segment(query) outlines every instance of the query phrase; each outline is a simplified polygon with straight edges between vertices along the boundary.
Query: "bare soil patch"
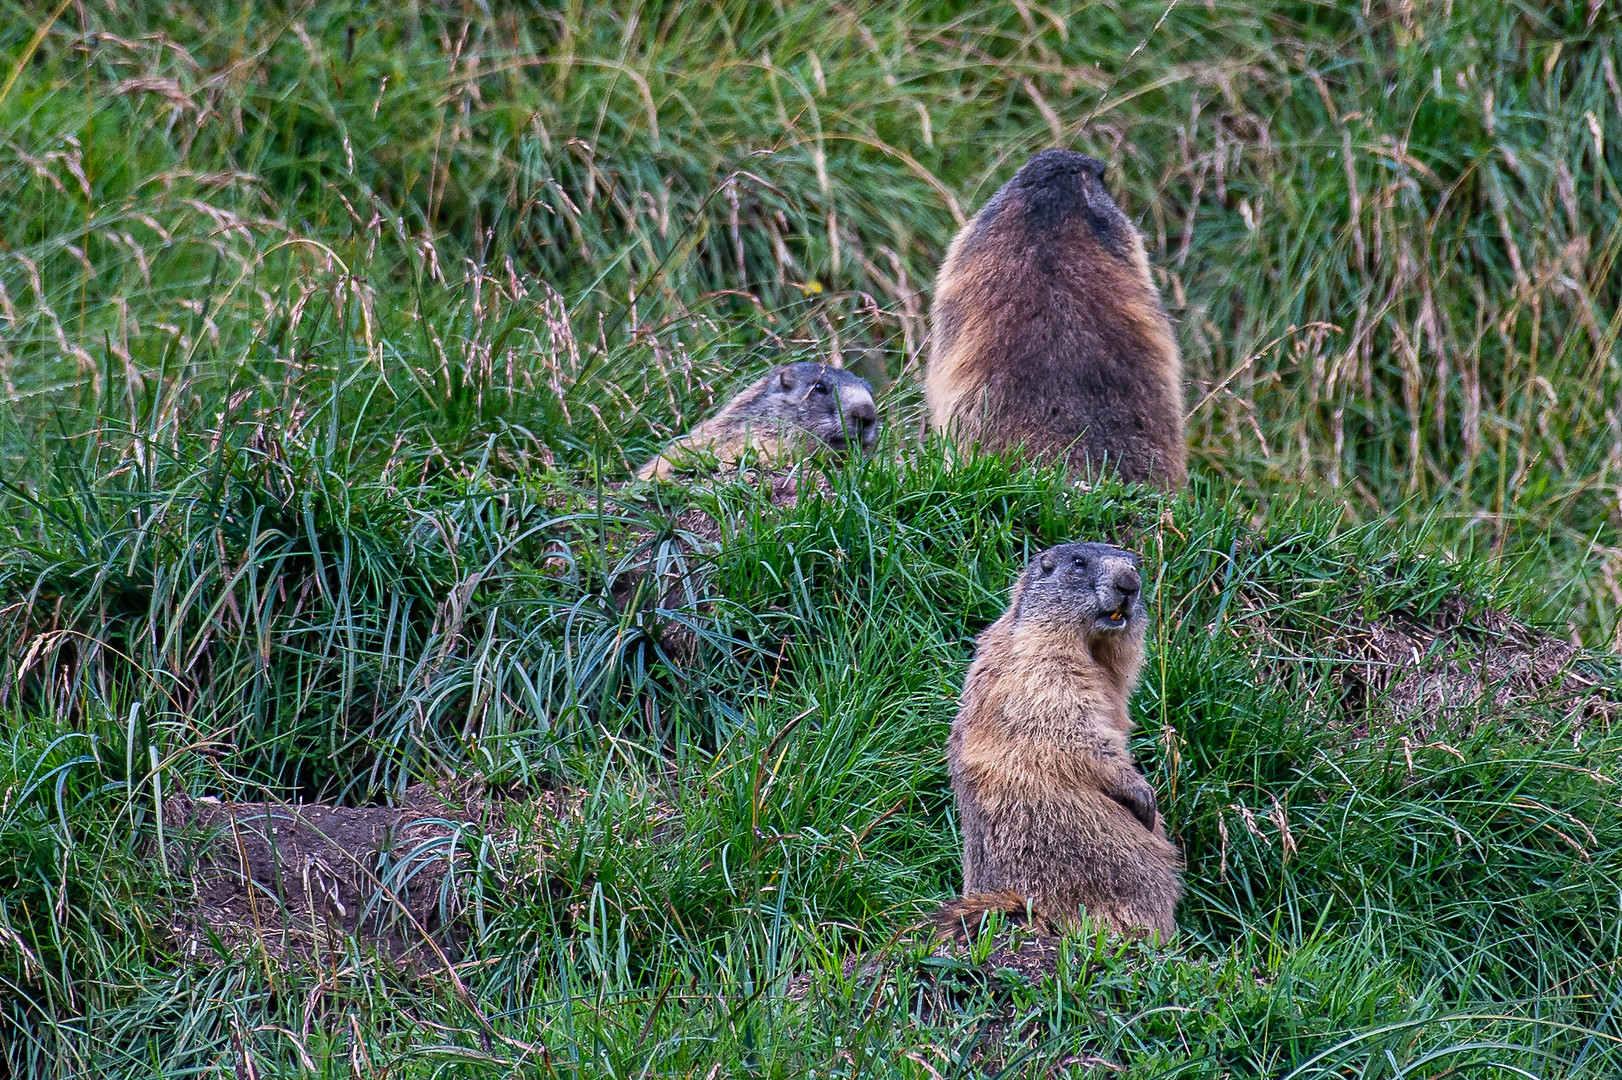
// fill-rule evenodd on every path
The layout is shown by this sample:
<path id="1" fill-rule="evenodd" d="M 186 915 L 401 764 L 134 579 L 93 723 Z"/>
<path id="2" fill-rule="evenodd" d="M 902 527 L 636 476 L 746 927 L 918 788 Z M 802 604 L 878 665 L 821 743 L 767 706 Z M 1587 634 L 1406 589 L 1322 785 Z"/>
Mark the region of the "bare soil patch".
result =
<path id="1" fill-rule="evenodd" d="M 1422 736 L 1495 712 L 1541 705 L 1557 716 L 1608 722 L 1618 709 L 1617 689 L 1584 651 L 1493 608 L 1470 616 L 1461 600 L 1454 599 L 1425 620 L 1402 616 L 1352 626 L 1339 645 L 1352 662 L 1343 674 L 1344 701 L 1349 713 L 1366 724 L 1379 711 L 1404 719 Z"/>
<path id="2" fill-rule="evenodd" d="M 408 790 L 402 806 L 361 808 L 269 802 L 231 802 L 177 795 L 165 801 L 166 851 L 170 871 L 195 884 L 195 902 L 176 915 L 172 929 L 184 952 L 202 957 L 214 951 L 216 942 L 229 953 L 260 946 L 276 960 L 345 954 L 349 939 L 357 939 L 398 964 L 416 968 L 441 966 L 465 936 L 461 915 L 488 806 L 478 797 L 447 798 L 420 784 Z"/>

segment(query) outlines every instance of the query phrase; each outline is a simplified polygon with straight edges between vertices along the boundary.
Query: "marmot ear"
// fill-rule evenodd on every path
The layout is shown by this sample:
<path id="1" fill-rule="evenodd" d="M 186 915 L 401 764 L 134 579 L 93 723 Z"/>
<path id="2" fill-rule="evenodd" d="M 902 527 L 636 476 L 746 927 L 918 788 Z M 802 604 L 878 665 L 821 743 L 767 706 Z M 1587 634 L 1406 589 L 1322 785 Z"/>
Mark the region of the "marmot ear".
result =
<path id="1" fill-rule="evenodd" d="M 779 382 L 781 390 L 786 391 L 794 390 L 796 383 L 795 373 L 793 367 L 784 367 L 779 374 Z"/>
<path id="2" fill-rule="evenodd" d="M 1054 572 L 1056 564 L 1053 556 L 1050 551 L 1042 555 L 1040 561 L 1041 570 L 1044 575 Z"/>

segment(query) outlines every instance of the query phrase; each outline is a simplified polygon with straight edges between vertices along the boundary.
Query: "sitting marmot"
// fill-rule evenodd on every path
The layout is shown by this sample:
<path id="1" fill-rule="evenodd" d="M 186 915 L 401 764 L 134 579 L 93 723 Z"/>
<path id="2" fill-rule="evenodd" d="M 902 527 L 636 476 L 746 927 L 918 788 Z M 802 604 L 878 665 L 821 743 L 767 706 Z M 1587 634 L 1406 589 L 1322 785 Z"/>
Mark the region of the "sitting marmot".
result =
<path id="1" fill-rule="evenodd" d="M 980 635 L 949 741 L 949 767 L 963 837 L 964 898 L 944 906 L 936 920 L 944 931 L 972 933 L 984 912 L 995 910 L 1022 917 L 1029 906 L 1044 923 L 1074 925 L 1080 908 L 1096 922 L 1122 932 L 1149 930 L 1168 938 L 1174 933 L 1173 912 L 1182 892 L 1180 852 L 1165 838 L 1154 792 L 1132 762 L 1126 739 L 1131 727 L 1127 705 L 1143 660 L 1146 621 L 1137 555 L 1101 543 L 1067 543 L 1035 556 L 1013 588 L 1011 604 L 1002 617 Z"/>
<path id="2" fill-rule="evenodd" d="M 992 451 L 1019 446 L 1038 458 L 1064 460 L 1072 474 L 1092 475 L 1108 468 L 1124 478 L 1178 489 L 1185 481 L 1181 360 L 1174 333 L 1152 279 L 1142 238 L 1102 185 L 1103 165 L 1091 157 L 1065 150 L 1047 150 L 1033 156 L 968 223 L 951 245 L 936 282 L 925 393 L 933 428 L 949 432 L 964 450 L 975 444 Z"/>
<path id="3" fill-rule="evenodd" d="M 864 454 L 872 449 L 877 435 L 877 415 L 869 383 L 847 371 L 817 362 L 801 362 L 780 366 L 734 397 L 720 412 L 672 443 L 638 470 L 637 479 L 670 478 L 683 457 L 698 451 L 707 452 L 727 464 L 736 463 L 748 449 L 761 465 L 799 456 L 823 444 L 841 453 L 855 446 Z"/>

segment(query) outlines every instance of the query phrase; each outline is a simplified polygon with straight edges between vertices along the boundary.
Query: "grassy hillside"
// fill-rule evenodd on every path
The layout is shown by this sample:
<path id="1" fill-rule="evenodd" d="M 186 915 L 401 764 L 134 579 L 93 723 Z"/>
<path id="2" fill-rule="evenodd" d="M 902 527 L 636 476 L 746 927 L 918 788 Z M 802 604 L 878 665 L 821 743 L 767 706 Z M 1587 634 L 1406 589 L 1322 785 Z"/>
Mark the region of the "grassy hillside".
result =
<path id="1" fill-rule="evenodd" d="M 1622 1067 L 1622 814 L 1614 781 L 1622 478 L 1622 21 L 1608 6 L 1108 4 L 1066 13 L 1036 6 L 722 4 L 661 6 L 63 5 L 0 8 L 0 890 L 0 1043 L 16 1073 L 647 1075 L 1612 1076 Z M 1030 550 L 1083 536 L 1129 544 L 1146 557 L 1153 625 L 1135 749 L 1190 864 L 1175 948 L 1071 940 L 1054 976 L 1029 984 L 927 956 L 918 922 L 956 883 L 956 837 L 942 748 L 971 646 Z M 1032 151 L 1057 142 L 1096 154 L 1146 239 L 1187 357 L 1193 482 L 1186 496 L 1066 487 L 1059 476 L 916 442 L 930 277 L 955 229 Z M 420 782 L 478 797 L 445 824 L 442 953 L 403 968 L 351 942 L 277 956 L 199 933 L 185 837 L 164 808 L 173 795 L 387 804 Z M 884 383 L 885 441 L 872 462 L 827 469 L 828 494 L 784 508 L 747 481 L 704 492 L 621 488 L 635 463 L 769 363 L 833 353 Z M 692 596 L 626 585 L 645 560 L 699 571 Z M 693 531 L 694 508 L 723 523 L 719 547 Z"/>

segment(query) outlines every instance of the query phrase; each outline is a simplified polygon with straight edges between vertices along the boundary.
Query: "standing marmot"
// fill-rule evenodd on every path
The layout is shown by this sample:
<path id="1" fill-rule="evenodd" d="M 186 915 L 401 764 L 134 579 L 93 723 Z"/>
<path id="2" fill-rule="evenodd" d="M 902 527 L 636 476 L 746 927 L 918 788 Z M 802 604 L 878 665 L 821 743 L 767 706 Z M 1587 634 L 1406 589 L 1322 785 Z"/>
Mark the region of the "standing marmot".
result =
<path id="1" fill-rule="evenodd" d="M 750 449 L 762 464 L 824 444 L 842 453 L 855 444 L 864 453 L 871 450 L 877 435 L 877 414 L 868 382 L 846 371 L 819 362 L 801 362 L 780 366 L 734 397 L 720 412 L 672 443 L 638 470 L 637 479 L 669 478 L 686 452 L 706 451 L 726 463 L 735 463 Z"/>
<path id="2" fill-rule="evenodd" d="M 1055 149 L 1036 154 L 990 199 L 953 241 L 936 281 L 925 395 L 933 427 L 950 432 L 960 446 L 997 450 L 1022 445 L 1038 457 L 1063 457 L 1072 473 L 1095 474 L 1108 467 L 1124 478 L 1178 488 L 1186 479 L 1180 352 L 1151 275 L 1142 238 L 1102 185 L 1103 163 L 1079 153 Z"/>
<path id="3" fill-rule="evenodd" d="M 1052 548 L 1034 558 L 1014 586 L 1009 610 L 979 637 L 949 743 L 949 772 L 958 807 L 963 841 L 964 898 L 944 906 L 937 920 L 944 930 L 973 930 L 983 912 L 994 909 L 1022 916 L 1028 904 L 1044 921 L 1073 925 L 1081 905 L 1093 920 L 1120 931 L 1149 929 L 1169 938 L 1174 932 L 1173 912 L 1182 892 L 1180 852 L 1165 838 L 1153 791 L 1129 757 L 1127 700 L 1138 679 L 1146 622 L 1137 556 L 1102 543 L 1069 543 Z"/>

